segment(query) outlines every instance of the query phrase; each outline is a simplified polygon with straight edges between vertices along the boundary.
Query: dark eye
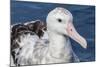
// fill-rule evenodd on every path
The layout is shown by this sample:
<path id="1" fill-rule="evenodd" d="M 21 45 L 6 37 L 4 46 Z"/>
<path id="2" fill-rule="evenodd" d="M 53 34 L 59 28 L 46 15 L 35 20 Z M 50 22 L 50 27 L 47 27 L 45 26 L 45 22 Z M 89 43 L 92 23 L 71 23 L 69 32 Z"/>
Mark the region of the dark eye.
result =
<path id="1" fill-rule="evenodd" d="M 58 19 L 58 22 L 62 22 L 62 19 Z"/>

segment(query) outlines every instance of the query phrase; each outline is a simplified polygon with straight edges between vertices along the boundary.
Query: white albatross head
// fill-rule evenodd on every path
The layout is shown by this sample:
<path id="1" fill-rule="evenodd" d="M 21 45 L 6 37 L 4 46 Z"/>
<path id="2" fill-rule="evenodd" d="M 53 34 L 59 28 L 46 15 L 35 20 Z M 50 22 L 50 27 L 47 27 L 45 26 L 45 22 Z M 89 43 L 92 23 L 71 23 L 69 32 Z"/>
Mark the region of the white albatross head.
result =
<path id="1" fill-rule="evenodd" d="M 86 38 L 84 38 L 78 34 L 73 25 L 73 17 L 71 13 L 66 9 L 61 7 L 56 7 L 58 8 L 53 9 L 48 15 L 46 19 L 47 25 L 47 30 L 50 31 L 51 31 L 60 35 L 65 35 L 71 38 L 80 44 L 83 48 L 87 48 L 87 43 L 85 39 Z"/>

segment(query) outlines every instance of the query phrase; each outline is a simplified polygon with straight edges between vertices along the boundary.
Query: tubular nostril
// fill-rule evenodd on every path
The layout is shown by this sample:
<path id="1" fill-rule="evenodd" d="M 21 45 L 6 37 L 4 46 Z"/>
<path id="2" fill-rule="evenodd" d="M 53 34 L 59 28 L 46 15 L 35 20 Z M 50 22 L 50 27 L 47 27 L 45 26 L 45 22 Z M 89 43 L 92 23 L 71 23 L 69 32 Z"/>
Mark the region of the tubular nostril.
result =
<path id="1" fill-rule="evenodd" d="M 72 32 L 72 29 L 71 30 Z"/>

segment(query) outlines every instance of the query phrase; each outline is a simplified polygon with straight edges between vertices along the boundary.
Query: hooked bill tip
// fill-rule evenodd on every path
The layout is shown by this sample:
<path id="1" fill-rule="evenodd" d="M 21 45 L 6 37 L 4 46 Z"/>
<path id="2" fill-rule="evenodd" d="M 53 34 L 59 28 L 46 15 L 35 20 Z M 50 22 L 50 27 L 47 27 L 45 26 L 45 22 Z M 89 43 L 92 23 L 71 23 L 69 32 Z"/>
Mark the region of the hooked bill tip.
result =
<path id="1" fill-rule="evenodd" d="M 84 45 L 81 46 L 85 49 L 87 49 L 87 42 L 88 41 L 84 40 Z"/>

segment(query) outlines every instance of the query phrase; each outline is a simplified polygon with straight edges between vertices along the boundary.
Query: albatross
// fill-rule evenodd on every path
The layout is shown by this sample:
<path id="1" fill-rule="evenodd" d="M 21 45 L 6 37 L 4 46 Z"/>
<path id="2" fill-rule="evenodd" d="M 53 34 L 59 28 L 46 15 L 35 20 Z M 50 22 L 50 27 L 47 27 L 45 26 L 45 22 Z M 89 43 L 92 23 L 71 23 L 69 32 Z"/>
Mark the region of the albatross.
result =
<path id="1" fill-rule="evenodd" d="M 74 27 L 73 22 L 73 17 L 71 13 L 71 12 L 64 8 L 60 7 L 56 7 L 56 8 L 49 12 L 46 19 L 46 26 L 43 22 L 37 21 L 36 21 L 29 23 L 20 24 L 16 26 L 16 24 L 14 29 L 12 32 L 12 40 L 11 44 L 12 48 L 11 52 L 14 59 L 14 64 L 19 66 L 22 65 L 27 65 L 40 64 L 44 64 L 61 63 L 66 63 L 75 62 L 79 62 L 79 58 L 78 57 L 74 52 L 71 45 L 69 38 L 71 38 L 81 45 L 85 50 L 87 47 L 87 43 L 85 39 L 85 38 L 78 34 Z M 14 31 L 15 29 L 17 32 Z M 12 28 L 13 29 L 14 25 Z M 16 33 L 13 33 L 14 32 Z"/>

